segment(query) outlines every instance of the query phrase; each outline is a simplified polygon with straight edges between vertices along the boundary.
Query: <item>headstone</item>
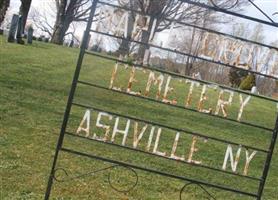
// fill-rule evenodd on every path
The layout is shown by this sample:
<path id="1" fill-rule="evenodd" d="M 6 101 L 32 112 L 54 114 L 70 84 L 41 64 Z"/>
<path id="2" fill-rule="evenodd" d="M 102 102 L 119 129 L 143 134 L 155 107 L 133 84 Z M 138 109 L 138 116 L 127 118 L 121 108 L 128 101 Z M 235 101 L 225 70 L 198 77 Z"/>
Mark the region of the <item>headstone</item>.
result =
<path id="1" fill-rule="evenodd" d="M 23 19 L 21 15 L 18 20 L 17 33 L 17 43 L 20 44 L 24 44 L 24 42 L 22 38 L 23 28 Z"/>
<path id="2" fill-rule="evenodd" d="M 202 80 L 202 78 L 200 72 L 196 72 L 198 73 L 193 73 L 193 78 L 200 80 Z"/>
<path id="3" fill-rule="evenodd" d="M 44 36 L 40 35 L 42 36 L 39 36 L 38 41 L 43 41 L 44 40 Z"/>
<path id="4" fill-rule="evenodd" d="M 31 26 L 28 28 L 27 35 L 27 42 L 28 44 L 32 44 L 33 38 L 33 34 L 34 30 Z"/>
<path id="5" fill-rule="evenodd" d="M 74 45 L 74 41 L 72 39 L 69 45 L 70 48 L 71 46 L 71 49 Z"/>
<path id="6" fill-rule="evenodd" d="M 256 86 L 253 86 L 251 90 L 251 93 L 255 94 L 259 94 L 259 93 Z"/>
<path id="7" fill-rule="evenodd" d="M 15 41 L 15 37 L 17 29 L 19 17 L 19 15 L 14 14 L 12 18 L 12 19 L 9 32 L 8 38 L 8 42 L 13 42 Z"/>

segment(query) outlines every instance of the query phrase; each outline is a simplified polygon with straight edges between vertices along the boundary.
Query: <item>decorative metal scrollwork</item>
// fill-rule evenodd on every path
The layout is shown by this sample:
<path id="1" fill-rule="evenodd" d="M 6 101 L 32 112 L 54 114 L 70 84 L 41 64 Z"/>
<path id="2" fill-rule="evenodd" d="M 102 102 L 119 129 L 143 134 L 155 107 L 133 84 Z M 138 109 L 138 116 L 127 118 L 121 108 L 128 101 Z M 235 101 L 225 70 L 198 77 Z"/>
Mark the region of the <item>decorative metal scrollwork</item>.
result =
<path id="1" fill-rule="evenodd" d="M 118 165 L 117 165 L 113 167 L 114 169 L 117 168 L 121 167 L 127 169 L 125 170 L 129 170 L 133 175 L 134 178 L 135 176 L 135 180 L 133 184 L 129 185 L 129 187 L 125 189 L 120 189 L 116 187 L 113 183 L 111 176 L 111 172 L 112 172 L 110 169 L 108 176 L 108 182 L 111 187 L 112 188 L 116 191 L 122 193 L 126 193 L 132 190 L 137 186 L 138 182 L 138 175 L 136 171 L 132 168 L 124 166 Z"/>
<path id="2" fill-rule="evenodd" d="M 206 199 L 211 200 L 216 200 L 216 198 L 207 190 L 202 185 L 190 182 L 190 183 L 185 184 L 181 189 L 180 192 L 180 200 L 182 200 L 182 194 L 188 186 L 192 185 L 196 185 L 197 186 L 204 191 L 207 196 Z"/>
<path id="3" fill-rule="evenodd" d="M 222 9 L 227 9 L 225 10 L 231 9 L 237 6 L 239 2 L 239 0 L 230 0 L 228 4 L 229 5 L 223 6 L 218 5 L 218 3 L 215 3 L 219 0 L 210 0 L 210 1 L 214 7 L 216 7 Z"/>
<path id="4" fill-rule="evenodd" d="M 120 193 L 126 193 L 132 190 L 137 186 L 138 182 L 138 176 L 137 172 L 133 169 L 129 167 L 120 165 L 114 165 L 107 167 L 93 171 L 79 175 L 75 176 L 69 177 L 69 173 L 63 168 L 57 168 L 55 171 L 53 179 L 58 182 L 63 182 L 70 181 L 81 178 L 94 175 L 99 172 L 103 172 L 109 170 L 108 177 L 108 182 L 111 188 Z M 112 169 L 122 168 L 130 171 L 135 179 L 134 183 L 130 184 L 129 184 L 127 188 L 120 188 L 117 186 L 115 186 L 115 182 L 112 177 Z M 58 172 L 62 172 L 67 177 L 63 179 L 57 177 Z M 117 182 L 119 183 L 121 181 L 116 181 Z"/>

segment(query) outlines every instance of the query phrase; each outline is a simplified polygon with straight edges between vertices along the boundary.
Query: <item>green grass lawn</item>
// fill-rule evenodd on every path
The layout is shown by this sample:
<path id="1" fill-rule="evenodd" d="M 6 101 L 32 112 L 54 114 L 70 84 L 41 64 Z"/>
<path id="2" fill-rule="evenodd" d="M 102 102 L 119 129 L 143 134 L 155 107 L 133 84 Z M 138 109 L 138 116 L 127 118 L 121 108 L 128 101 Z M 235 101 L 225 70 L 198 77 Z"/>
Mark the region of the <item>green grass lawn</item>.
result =
<path id="1" fill-rule="evenodd" d="M 78 49 L 71 49 L 50 44 L 36 42 L 32 45 L 7 44 L 5 37 L 0 37 L 0 113 L 1 185 L 1 194 L 0 199 L 43 199 L 46 185 L 52 162 L 69 91 L 79 51 Z M 200 113 L 196 113 L 167 105 L 163 105 L 141 99 L 82 85 L 79 85 L 76 92 L 75 102 L 113 112 L 155 122 L 172 127 L 203 133 L 209 136 L 217 137 L 252 146 L 267 149 L 270 138 L 269 132 L 227 121 L 214 118 Z M 52 199 L 178 199 L 180 190 L 186 182 L 176 180 L 149 173 L 138 171 L 139 181 L 135 189 L 127 193 L 118 193 L 109 186 L 108 171 L 65 182 L 54 182 L 52 194 Z M 256 192 L 257 183 L 243 178 L 217 173 L 181 163 L 112 146 L 67 135 L 64 142 L 65 147 L 90 154 L 99 155 L 109 158 L 162 171 L 173 174 L 210 182 L 215 184 L 228 186 L 251 192 Z M 80 80 L 108 87 L 114 63 L 110 61 L 87 55 L 84 60 Z M 253 97 L 242 116 L 244 120 L 268 127 L 273 127 L 276 113 L 276 105 Z M 110 166 L 111 164 L 62 152 L 59 157 L 58 167 L 62 167 L 68 171 L 70 176 L 74 176 Z M 210 140 L 206 144 L 199 138 L 198 145 L 199 150 L 194 159 L 201 160 L 207 165 L 221 168 L 227 146 Z M 276 146 L 263 198 L 277 200 L 278 190 L 278 151 Z M 84 108 L 73 106 L 67 130 L 74 134 L 85 112 Z M 262 153 L 258 153 L 250 165 L 249 176 L 261 177 L 264 157 Z M 112 180 L 119 178 L 124 186 L 133 184 L 132 174 L 128 171 L 117 168 L 111 171 Z M 164 130 L 160 145 L 160 151 L 170 152 L 176 133 L 170 130 Z M 247 197 L 210 188 L 206 188 L 219 199 L 252 199 Z M 174 80 L 175 91 L 168 98 L 179 95 L 178 102 L 183 102 L 184 96 L 178 94 L 187 94 L 189 86 L 183 84 L 178 80 Z M 191 185 L 184 194 L 184 198 L 191 199 L 204 199 L 204 192 Z M 192 138 L 190 135 L 182 134 L 177 154 L 181 155 L 184 150 L 188 154 Z M 119 76 L 115 84 L 120 87 L 125 87 L 130 71 L 120 67 Z M 141 71 L 137 75 L 138 82 L 133 86 L 135 91 L 142 90 L 149 75 Z M 239 101 L 236 93 L 234 103 L 229 109 L 229 116 L 233 118 L 237 116 Z M 94 128 L 97 112 L 92 111 L 92 132 L 100 135 L 104 130 Z M 210 91 L 208 105 L 214 107 L 216 103 L 217 91 Z M 245 149 L 237 169 L 241 173 L 244 166 Z M 193 98 L 195 102 L 199 97 L 201 89 L 197 88 Z M 143 137 L 139 149 L 144 149 L 147 138 Z M 127 144 L 131 146 L 132 136 L 128 135 Z M 121 118 L 120 123 L 123 128 L 126 120 Z M 106 122 L 112 126 L 115 118 Z M 131 131 L 134 127 L 134 122 L 131 122 Z M 122 184 L 115 181 L 114 186 Z M 116 144 L 122 139 L 117 137 Z M 154 90 L 150 96 L 154 98 Z M 197 108 L 194 103 L 191 108 Z"/>

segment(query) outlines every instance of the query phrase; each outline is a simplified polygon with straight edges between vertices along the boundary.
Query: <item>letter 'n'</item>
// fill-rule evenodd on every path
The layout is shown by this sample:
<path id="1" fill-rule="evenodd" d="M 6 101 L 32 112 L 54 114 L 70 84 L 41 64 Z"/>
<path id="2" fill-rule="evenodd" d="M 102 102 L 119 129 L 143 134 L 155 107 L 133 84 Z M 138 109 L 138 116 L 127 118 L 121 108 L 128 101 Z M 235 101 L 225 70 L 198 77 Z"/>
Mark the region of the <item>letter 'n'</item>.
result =
<path id="1" fill-rule="evenodd" d="M 227 163 L 230 156 L 230 158 L 232 171 L 235 172 L 236 172 L 237 166 L 239 161 L 241 150 L 241 146 L 238 148 L 235 159 L 234 159 L 232 147 L 231 145 L 228 145 L 225 156 L 224 161 L 222 168 L 224 170 L 226 170 L 227 166 Z"/>

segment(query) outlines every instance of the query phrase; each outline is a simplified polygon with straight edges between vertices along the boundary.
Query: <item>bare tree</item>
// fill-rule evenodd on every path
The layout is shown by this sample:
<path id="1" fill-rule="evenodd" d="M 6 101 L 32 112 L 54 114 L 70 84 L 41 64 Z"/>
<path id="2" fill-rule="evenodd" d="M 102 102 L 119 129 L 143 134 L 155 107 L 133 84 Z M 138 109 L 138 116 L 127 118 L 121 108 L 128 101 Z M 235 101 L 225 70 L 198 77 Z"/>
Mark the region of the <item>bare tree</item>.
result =
<path id="1" fill-rule="evenodd" d="M 50 23 L 51 19 L 52 18 L 56 16 L 53 16 L 51 12 L 41 11 L 33 7 L 30 13 L 30 18 L 31 18 L 33 23 L 36 28 L 37 29 L 42 32 L 47 34 L 51 39 L 52 37 L 52 36 L 54 29 L 53 24 Z M 51 10 L 50 8 L 49 11 Z"/>
<path id="2" fill-rule="evenodd" d="M 183 26 L 185 27 L 176 27 L 176 36 L 172 39 L 171 43 L 173 44 L 174 48 L 187 53 L 193 56 L 193 57 L 188 56 L 184 56 L 183 63 L 186 64 L 182 73 L 186 75 L 192 75 L 195 67 L 201 64 L 206 66 L 207 70 L 211 67 L 210 64 L 202 62 L 196 63 L 196 57 L 199 53 L 201 45 L 201 41 L 202 41 L 206 32 L 200 29 L 193 27 Z M 219 24 L 228 23 L 232 20 L 228 17 L 219 17 L 219 13 L 208 10 L 199 10 L 199 11 L 194 18 L 194 12 L 190 24 L 204 28 L 208 28 L 210 29 L 217 30 Z M 222 0 L 217 0 L 217 6 L 224 8 L 231 7 L 232 1 Z M 240 11 L 246 5 L 246 2 L 241 2 L 234 8 L 234 11 Z M 210 75 L 202 70 L 204 72 L 201 77 L 210 77 L 209 80 L 213 80 Z M 188 19 L 184 19 L 183 21 L 188 21 Z M 220 68 L 222 66 L 217 66 Z M 198 66 L 197 68 L 201 70 Z M 219 71 L 216 72 L 219 73 Z M 225 71 L 226 74 L 226 70 Z"/>
<path id="3" fill-rule="evenodd" d="M 156 18 L 154 33 L 160 32 L 166 29 L 169 29 L 172 25 L 171 21 L 166 19 L 172 19 L 180 21 L 184 21 L 188 23 L 199 24 L 216 23 L 224 20 L 209 12 L 204 9 L 199 8 L 199 7 L 176 0 L 134 0 L 132 5 L 129 0 L 118 0 L 119 4 L 123 6 L 130 7 L 133 9 L 141 11 L 143 15 L 147 15 L 151 17 L 151 19 L 148 25 L 149 26 L 148 30 L 143 30 L 141 36 L 141 42 L 147 43 L 151 39 L 150 36 L 151 30 L 153 26 L 154 20 Z M 147 45 L 140 45 L 138 53 L 138 58 L 142 60 L 145 54 L 145 50 L 149 48 Z M 231 0 L 218 0 L 216 4 L 220 7 L 226 7 L 231 4 Z M 238 10 L 247 2 L 240 2 L 236 9 Z M 132 30 L 134 19 L 129 19 L 130 23 L 128 25 Z M 180 25 L 174 25 L 173 29 L 180 27 Z M 195 30 L 193 30 L 192 37 L 195 38 Z M 127 45 L 122 45 L 127 42 L 123 40 L 121 46 L 125 46 Z M 209 18 L 207 17 L 209 14 Z M 128 49 L 127 47 L 124 48 Z"/>
<path id="4" fill-rule="evenodd" d="M 54 36 L 55 30 L 55 26 L 54 22 L 57 14 L 57 6 L 52 3 L 48 3 L 50 4 L 46 4 L 47 6 L 45 10 L 39 10 L 35 8 L 32 8 L 30 15 L 30 17 L 32 20 L 35 27 L 40 31 L 46 34 L 51 38 L 55 37 Z M 62 44 L 64 40 L 67 36 L 67 39 L 71 40 L 71 43 L 79 44 L 80 42 L 80 37 L 79 39 L 76 33 L 78 25 L 78 22 L 74 21 L 70 23 L 68 28 L 66 32 L 63 37 Z"/>
<path id="5" fill-rule="evenodd" d="M 128 55 L 132 52 L 131 43 L 128 41 L 129 39 L 130 40 L 132 36 L 132 33 L 135 20 L 135 16 L 133 12 L 129 12 L 128 17 L 127 34 L 127 38 L 128 40 L 125 40 L 118 41 L 120 45 L 119 46 L 118 53 L 124 56 L 127 55 Z M 118 0 L 119 5 L 126 8 L 132 8 L 133 10 L 137 10 L 137 5 L 134 1 Z"/>
<path id="6" fill-rule="evenodd" d="M 56 20 L 54 26 L 51 42 L 59 45 L 63 44 L 63 40 L 72 22 L 74 22 L 87 21 L 89 16 L 89 12 L 91 8 L 91 0 L 55 0 L 57 12 L 56 16 Z"/>
<path id="7" fill-rule="evenodd" d="M 147 3 L 143 0 L 137 0 L 139 8 L 144 14 L 151 16 L 151 20 L 149 24 L 149 29 L 142 32 L 141 41 L 147 43 L 150 39 L 150 31 L 153 25 L 153 19 L 156 18 L 157 20 L 154 31 L 155 33 L 160 32 L 171 27 L 171 21 L 165 19 L 169 18 L 174 19 L 180 21 L 185 21 L 190 22 L 197 21 L 201 16 L 202 9 L 195 6 L 189 4 L 185 4 L 177 0 L 171 0 L 173 1 L 168 0 L 156 1 L 158 0 L 150 1 L 146 1 Z M 145 45 L 140 45 L 138 54 L 139 58 L 143 58 L 145 51 L 148 47 Z M 172 28 L 180 27 L 178 25 Z"/>

